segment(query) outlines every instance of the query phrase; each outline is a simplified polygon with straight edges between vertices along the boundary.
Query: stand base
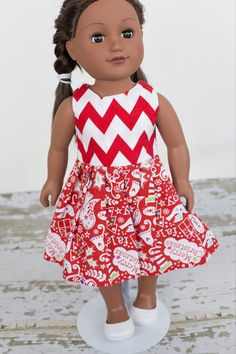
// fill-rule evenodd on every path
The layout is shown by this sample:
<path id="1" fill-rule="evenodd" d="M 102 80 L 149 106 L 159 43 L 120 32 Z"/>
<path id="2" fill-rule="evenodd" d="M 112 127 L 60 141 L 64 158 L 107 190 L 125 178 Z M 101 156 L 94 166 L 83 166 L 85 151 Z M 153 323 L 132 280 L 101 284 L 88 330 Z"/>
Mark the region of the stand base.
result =
<path id="1" fill-rule="evenodd" d="M 159 343 L 164 338 L 168 331 L 170 326 L 170 316 L 167 307 L 157 298 L 158 312 L 156 321 L 150 326 L 143 326 L 135 325 L 135 333 L 129 338 L 122 341 L 111 341 L 106 338 L 104 332 L 104 325 L 106 320 L 107 312 L 106 305 L 100 293 L 84 305 L 79 314 L 77 320 L 77 329 L 82 339 L 90 346 L 102 352 L 112 354 L 134 354 L 148 349 Z M 128 310 L 134 301 L 136 295 L 135 294 L 134 289 L 130 289 L 130 301 L 126 302 Z"/>

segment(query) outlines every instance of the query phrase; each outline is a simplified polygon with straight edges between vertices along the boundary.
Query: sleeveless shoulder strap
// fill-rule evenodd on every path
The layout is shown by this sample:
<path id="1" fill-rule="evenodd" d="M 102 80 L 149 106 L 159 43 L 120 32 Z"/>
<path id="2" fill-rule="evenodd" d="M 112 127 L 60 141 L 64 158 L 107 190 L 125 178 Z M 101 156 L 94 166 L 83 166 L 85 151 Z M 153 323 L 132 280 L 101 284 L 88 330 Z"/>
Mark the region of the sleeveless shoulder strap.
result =
<path id="1" fill-rule="evenodd" d="M 148 103 L 150 104 L 154 112 L 154 120 L 157 116 L 157 115 L 159 108 L 159 100 L 157 91 L 155 86 L 152 85 L 144 81 L 140 81 L 140 84 L 143 88 L 143 95 L 144 99 L 146 98 Z"/>
<path id="2" fill-rule="evenodd" d="M 79 103 L 80 99 L 84 94 L 87 89 L 86 84 L 82 84 L 80 87 L 76 88 L 73 92 L 72 104 L 73 110 L 75 117 L 78 117 L 80 109 L 79 108 Z"/>

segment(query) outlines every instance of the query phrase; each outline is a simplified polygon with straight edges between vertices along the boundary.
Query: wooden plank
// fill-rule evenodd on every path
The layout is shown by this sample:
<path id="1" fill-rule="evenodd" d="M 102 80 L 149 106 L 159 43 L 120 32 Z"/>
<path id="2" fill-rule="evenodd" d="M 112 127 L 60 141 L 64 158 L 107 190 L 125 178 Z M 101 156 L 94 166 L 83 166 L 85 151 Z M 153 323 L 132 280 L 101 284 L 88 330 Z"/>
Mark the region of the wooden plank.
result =
<path id="1" fill-rule="evenodd" d="M 231 319 L 223 319 L 219 320 L 210 320 L 198 322 L 188 321 L 176 323 L 172 323 L 167 335 L 159 344 L 148 350 L 149 354 L 173 354 L 177 353 L 206 354 L 234 354 L 236 349 L 235 340 L 235 321 Z M 52 326 L 48 326 L 46 322 L 44 327 L 42 326 L 38 328 L 30 327 L 24 330 L 20 329 L 16 330 L 0 331 L 0 338 L 1 342 L 0 347 L 0 353 L 8 353 L 9 348 L 13 349 L 10 353 L 19 354 L 45 354 L 52 353 L 62 354 L 69 353 L 98 354 L 101 353 L 90 347 L 79 338 L 75 325 L 70 322 L 65 321 L 56 323 Z M 146 354 L 146 351 L 139 354 Z"/>

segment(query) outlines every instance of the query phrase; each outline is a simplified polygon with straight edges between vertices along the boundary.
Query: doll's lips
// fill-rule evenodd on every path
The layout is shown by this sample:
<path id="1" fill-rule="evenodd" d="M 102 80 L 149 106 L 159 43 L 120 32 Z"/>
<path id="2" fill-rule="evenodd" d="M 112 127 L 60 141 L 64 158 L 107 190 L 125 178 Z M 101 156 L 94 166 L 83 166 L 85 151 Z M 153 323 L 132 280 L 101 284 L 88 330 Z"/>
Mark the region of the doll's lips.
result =
<path id="1" fill-rule="evenodd" d="M 115 57 L 110 61 L 113 63 L 121 63 L 125 62 L 126 58 L 124 57 Z"/>

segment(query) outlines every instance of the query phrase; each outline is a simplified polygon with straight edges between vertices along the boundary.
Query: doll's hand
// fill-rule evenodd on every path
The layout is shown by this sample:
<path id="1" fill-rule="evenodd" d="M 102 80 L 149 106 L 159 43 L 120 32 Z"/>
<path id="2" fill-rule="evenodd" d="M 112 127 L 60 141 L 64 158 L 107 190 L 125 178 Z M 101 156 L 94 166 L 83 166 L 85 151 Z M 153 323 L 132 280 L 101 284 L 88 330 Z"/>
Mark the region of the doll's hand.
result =
<path id="1" fill-rule="evenodd" d="M 60 193 L 62 187 L 62 183 L 58 183 L 50 181 L 47 180 L 43 187 L 41 192 L 39 201 L 43 207 L 48 207 L 49 205 L 49 198 L 48 200 L 49 195 L 51 195 L 50 204 L 52 206 L 54 206 L 57 200 Z"/>
<path id="2" fill-rule="evenodd" d="M 189 182 L 187 181 L 181 181 L 179 182 L 175 182 L 174 185 L 177 192 L 180 197 L 185 197 L 186 199 L 186 209 L 190 212 L 192 211 L 194 203 L 194 194 L 191 186 Z"/>

